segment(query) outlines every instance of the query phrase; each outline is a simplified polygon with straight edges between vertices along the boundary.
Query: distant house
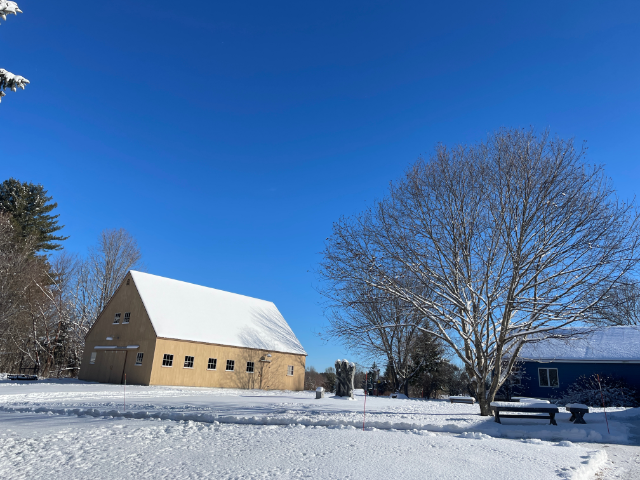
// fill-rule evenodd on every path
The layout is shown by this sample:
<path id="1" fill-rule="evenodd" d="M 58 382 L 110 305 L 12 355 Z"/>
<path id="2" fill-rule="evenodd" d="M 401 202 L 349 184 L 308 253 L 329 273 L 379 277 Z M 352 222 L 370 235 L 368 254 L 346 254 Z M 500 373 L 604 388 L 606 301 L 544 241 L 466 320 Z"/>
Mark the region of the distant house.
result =
<path id="1" fill-rule="evenodd" d="M 303 390 L 306 352 L 275 305 L 270 302 L 131 270 L 85 337 L 85 349 L 79 377 L 82 380 L 121 384 L 125 379 L 129 384 Z"/>
<path id="2" fill-rule="evenodd" d="M 607 327 L 595 330 L 575 329 L 579 336 L 567 340 L 549 339 L 525 345 L 520 353 L 522 378 L 518 394 L 538 398 L 550 398 L 559 396 L 581 376 L 604 375 L 612 375 L 625 380 L 632 387 L 640 390 L 640 327 L 626 326 L 624 327 Z"/>

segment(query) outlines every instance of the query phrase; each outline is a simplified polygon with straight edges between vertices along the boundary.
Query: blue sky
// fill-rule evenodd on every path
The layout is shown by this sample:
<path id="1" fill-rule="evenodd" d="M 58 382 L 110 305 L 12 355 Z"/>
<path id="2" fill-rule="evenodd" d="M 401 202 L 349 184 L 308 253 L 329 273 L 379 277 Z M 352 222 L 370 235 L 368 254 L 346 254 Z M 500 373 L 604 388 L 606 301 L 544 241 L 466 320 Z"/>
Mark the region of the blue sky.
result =
<path id="1" fill-rule="evenodd" d="M 176 1 L 92 2 L 71 0 L 63 3 L 19 0 L 23 14 L 0 25 L 1 66 L 32 81 L 24 92 L 8 93 L 0 105 L 1 137 L 0 174 L 43 184 L 58 203 L 68 250 L 83 253 L 103 228 L 126 228 L 139 240 L 149 272 L 276 302 L 309 353 L 307 364 L 323 369 L 347 354 L 337 345 L 324 344 L 318 336 L 325 324 L 314 268 L 333 221 L 366 208 L 421 154 L 429 154 L 436 143 L 475 143 L 502 126 L 547 128 L 561 136 L 589 141 L 588 161 L 604 165 L 623 199 L 638 194 L 640 111 L 640 2 L 439 2 L 249 2 Z"/>

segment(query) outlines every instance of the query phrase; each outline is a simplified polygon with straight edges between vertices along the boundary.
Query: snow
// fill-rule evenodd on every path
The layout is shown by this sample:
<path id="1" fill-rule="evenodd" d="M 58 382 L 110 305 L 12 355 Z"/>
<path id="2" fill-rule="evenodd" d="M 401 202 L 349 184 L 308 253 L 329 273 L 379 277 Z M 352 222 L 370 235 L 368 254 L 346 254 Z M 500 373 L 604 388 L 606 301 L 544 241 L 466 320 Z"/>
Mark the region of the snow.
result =
<path id="1" fill-rule="evenodd" d="M 554 443 L 530 444 L 501 439 L 487 439 L 481 436 L 424 435 L 419 432 L 362 431 L 355 428 L 333 429 L 297 425 L 284 427 L 224 425 L 220 424 L 204 425 L 193 422 L 179 422 L 130 420 L 125 423 L 110 419 L 75 419 L 62 423 L 53 418 L 38 418 L 36 423 L 19 414 L 10 419 L 0 413 L 0 421 L 9 426 L 0 436 L 0 477 L 15 479 L 87 478 L 98 479 L 124 478 L 149 479 L 326 478 L 378 478 L 383 471 L 385 477 L 424 478 L 427 471 L 432 479 L 468 478 L 471 471 L 477 479 L 511 478 L 514 467 L 518 467 L 520 480 L 538 480 L 542 478 L 590 479 L 607 462 L 606 452 L 574 446 L 565 449 Z"/>
<path id="2" fill-rule="evenodd" d="M 512 478 L 514 470 L 522 480 L 546 478 L 589 479 L 605 466 L 608 455 L 597 445 L 574 442 L 599 441 L 626 443 L 629 422 L 640 416 L 640 409 L 609 409 L 609 438 L 601 411 L 589 415 L 588 425 L 571 425 L 568 413 L 557 413 L 558 428 L 531 419 L 514 420 L 508 425 L 495 424 L 492 417 L 480 417 L 478 405 L 452 404 L 445 400 L 391 399 L 387 397 L 368 397 L 366 431 L 362 430 L 363 391 L 357 392 L 355 402 L 342 402 L 330 397 L 316 401 L 314 392 L 265 391 L 179 387 L 127 386 L 127 412 L 123 412 L 123 386 L 73 381 L 43 381 L 27 384 L 0 379 L 0 478 L 22 479 L 59 478 L 222 478 L 376 478 L 384 471 L 384 476 L 425 477 L 445 479 L 474 477 L 480 479 Z"/>
<path id="3" fill-rule="evenodd" d="M 466 396 L 452 396 L 448 397 L 451 399 L 455 399 L 471 401 L 475 401 L 475 399 L 474 397 Z"/>
<path id="4" fill-rule="evenodd" d="M 534 398 L 522 397 L 513 397 L 518 399 L 520 403 L 544 403 L 548 404 L 551 403 L 547 400 L 543 400 Z"/>
<path id="5" fill-rule="evenodd" d="M 288 353 L 307 355 L 304 349 L 275 305 L 271 302 L 140 272 L 131 271 L 132 276 L 158 337 L 251 348 Z"/>
<path id="6" fill-rule="evenodd" d="M 524 345 L 519 356 L 524 360 L 547 361 L 629 361 L 640 362 L 640 326 L 616 326 L 597 329 L 577 328 L 573 330 L 580 335 L 573 338 L 563 339 L 551 338 Z"/>
<path id="7" fill-rule="evenodd" d="M 389 398 L 394 399 L 407 399 L 409 398 L 405 395 L 401 393 L 393 393 L 389 395 Z"/>
<path id="8" fill-rule="evenodd" d="M 513 407 L 522 409 L 545 408 L 558 408 L 555 404 L 551 404 L 547 401 L 536 401 L 536 399 L 528 399 L 532 401 L 522 402 L 501 402 L 497 401 L 491 402 L 490 406 L 495 407 L 502 407 L 500 408 Z"/>
<path id="9" fill-rule="evenodd" d="M 589 407 L 587 405 L 575 403 L 571 403 L 566 405 L 566 408 L 572 408 L 583 409 L 587 409 L 588 411 Z"/>

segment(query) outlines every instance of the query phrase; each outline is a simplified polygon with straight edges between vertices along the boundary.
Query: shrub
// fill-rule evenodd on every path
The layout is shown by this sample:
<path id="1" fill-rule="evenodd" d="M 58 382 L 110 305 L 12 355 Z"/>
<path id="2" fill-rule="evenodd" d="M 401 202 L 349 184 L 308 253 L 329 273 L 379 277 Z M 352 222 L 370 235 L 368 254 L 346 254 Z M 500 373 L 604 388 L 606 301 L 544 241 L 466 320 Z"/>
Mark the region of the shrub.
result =
<path id="1" fill-rule="evenodd" d="M 624 379 L 611 375 L 600 375 L 600 383 L 599 385 L 595 374 L 590 376 L 582 376 L 563 393 L 563 395 L 554 401 L 560 405 L 564 405 L 570 403 L 576 403 L 583 404 L 593 407 L 602 407 L 604 401 L 604 407 L 636 407 L 640 405 L 638 391 L 630 387 Z"/>

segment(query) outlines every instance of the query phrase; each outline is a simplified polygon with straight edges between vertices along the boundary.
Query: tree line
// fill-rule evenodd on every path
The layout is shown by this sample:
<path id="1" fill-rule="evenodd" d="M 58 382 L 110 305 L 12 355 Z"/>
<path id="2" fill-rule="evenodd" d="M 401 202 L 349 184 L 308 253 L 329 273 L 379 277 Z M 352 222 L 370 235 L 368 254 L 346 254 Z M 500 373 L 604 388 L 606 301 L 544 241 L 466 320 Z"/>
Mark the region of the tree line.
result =
<path id="1" fill-rule="evenodd" d="M 10 178 L 0 185 L 0 371 L 37 374 L 41 376 L 77 376 L 84 348 L 84 337 L 130 269 L 142 267 L 142 256 L 134 238 L 125 229 L 105 229 L 100 235 L 96 244 L 83 256 L 64 251 L 63 242 L 68 238 L 59 234 L 63 227 L 58 220 L 59 215 L 51 214 L 57 206 L 43 186 Z"/>
<path id="2" fill-rule="evenodd" d="M 638 323 L 638 267 L 640 260 L 640 215 L 635 202 L 620 201 L 602 167 L 585 162 L 586 146 L 532 130 L 501 129 L 477 145 L 437 146 L 434 153 L 410 166 L 401 180 L 390 184 L 387 194 L 364 212 L 337 220 L 326 243 L 318 271 L 330 321 L 329 335 L 356 353 L 386 361 L 404 389 L 445 353 L 458 359 L 485 416 L 490 414 L 490 403 L 514 370 L 522 345 L 551 337 L 563 339 L 576 334 L 575 326 Z"/>

